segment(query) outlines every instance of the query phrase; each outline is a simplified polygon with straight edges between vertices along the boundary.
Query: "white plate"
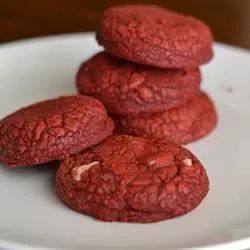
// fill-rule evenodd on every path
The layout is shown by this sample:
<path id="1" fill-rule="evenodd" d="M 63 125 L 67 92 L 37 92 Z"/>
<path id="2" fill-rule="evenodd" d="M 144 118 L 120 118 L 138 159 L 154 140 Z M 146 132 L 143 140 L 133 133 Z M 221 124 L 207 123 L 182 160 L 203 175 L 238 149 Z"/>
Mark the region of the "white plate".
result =
<path id="1" fill-rule="evenodd" d="M 0 167 L 0 248 L 17 249 L 41 248 L 103 250 L 119 250 L 123 249 L 136 250 L 153 250 L 193 248 L 222 249 L 244 249 L 250 246 L 250 85 L 250 52 L 219 44 L 215 44 L 215 57 L 212 63 L 203 68 L 203 87 L 211 94 L 217 105 L 219 116 L 219 124 L 215 131 L 208 137 L 188 146 L 204 163 L 211 181 L 211 189 L 207 197 L 201 205 L 192 212 L 182 217 L 158 223 L 150 224 L 106 223 L 96 221 L 88 217 L 72 211 L 60 203 L 55 195 L 53 182 L 54 172 L 53 168 L 29 168 L 9 169 L 4 166 Z M 80 63 L 93 53 L 100 49 L 95 42 L 93 34 L 77 34 L 34 39 L 2 45 L 0 49 L 0 117 L 5 115 L 24 105 L 40 100 L 65 94 L 75 93 L 74 82 L 74 76 Z"/>

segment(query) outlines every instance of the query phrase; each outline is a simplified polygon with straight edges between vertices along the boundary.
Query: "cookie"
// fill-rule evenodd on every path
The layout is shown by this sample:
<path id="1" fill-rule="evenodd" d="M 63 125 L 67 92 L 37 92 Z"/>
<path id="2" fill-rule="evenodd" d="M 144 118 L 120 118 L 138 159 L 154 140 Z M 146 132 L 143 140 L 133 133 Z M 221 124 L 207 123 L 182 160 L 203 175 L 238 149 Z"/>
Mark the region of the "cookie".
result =
<path id="1" fill-rule="evenodd" d="M 15 166 L 42 164 L 51 161 L 64 159 L 72 154 L 77 153 L 89 147 L 98 143 L 106 137 L 112 134 L 113 127 L 113 121 L 107 117 L 106 111 L 103 105 L 97 100 L 91 97 L 83 96 L 68 96 L 56 99 L 48 100 L 37 103 L 21 109 L 8 116 L 0 121 L 0 162 Z"/>
<path id="2" fill-rule="evenodd" d="M 113 56 L 105 52 L 102 52 L 95 55 L 86 62 L 81 65 L 76 78 L 76 84 L 79 93 L 89 95 L 98 98 L 106 107 L 109 112 L 120 114 L 134 114 L 142 112 L 159 112 L 180 105 L 198 93 L 201 80 L 200 72 L 198 68 L 194 69 L 182 69 L 176 70 L 172 69 L 159 69 L 147 66 L 131 63 Z"/>
<path id="3" fill-rule="evenodd" d="M 62 161 L 56 175 L 56 191 L 59 198 L 69 207 L 81 213 L 89 215 L 103 221 L 139 222 L 144 223 L 154 222 L 179 216 L 187 213 L 199 205 L 206 195 L 209 189 L 209 181 L 204 168 L 197 158 L 189 151 L 181 146 L 166 140 L 154 138 L 146 138 L 123 135 L 121 136 L 111 136 L 98 145 L 78 154 L 72 156 Z"/>
<path id="4" fill-rule="evenodd" d="M 114 55 L 136 63 L 154 66 L 164 68 L 194 68 L 209 61 L 213 57 L 212 46 L 213 38 L 209 27 L 199 20 L 193 17 L 182 15 L 158 6 L 150 5 L 122 5 L 109 8 L 105 10 L 102 16 L 97 38 L 100 45 L 103 45 L 106 50 Z"/>
<path id="5" fill-rule="evenodd" d="M 177 143 L 184 144 L 194 141 L 205 136 L 213 130 L 217 123 L 217 116 L 216 111 L 211 99 L 203 92 L 202 92 L 181 106 L 162 112 L 153 114 L 142 114 L 139 116 L 114 116 L 117 132 L 141 136 L 154 136 L 171 140 Z"/>

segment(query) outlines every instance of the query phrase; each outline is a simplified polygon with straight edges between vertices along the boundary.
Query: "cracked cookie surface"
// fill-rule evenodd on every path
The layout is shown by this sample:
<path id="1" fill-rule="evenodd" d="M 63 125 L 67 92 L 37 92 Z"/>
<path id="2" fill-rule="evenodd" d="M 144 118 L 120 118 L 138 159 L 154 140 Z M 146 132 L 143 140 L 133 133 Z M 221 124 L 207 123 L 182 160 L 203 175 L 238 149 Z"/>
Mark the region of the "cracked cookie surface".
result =
<path id="1" fill-rule="evenodd" d="M 217 123 L 217 116 L 215 108 L 211 99 L 206 93 L 200 92 L 199 94 L 180 106 L 163 112 L 152 114 L 146 114 L 135 116 L 121 116 L 113 115 L 116 125 L 116 129 L 117 133 L 121 133 L 142 136 L 153 136 L 168 139 L 181 144 L 185 144 L 196 140 L 209 134 L 215 127 Z"/>
<path id="2" fill-rule="evenodd" d="M 196 67 L 207 62 L 211 59 L 213 54 L 212 49 L 213 38 L 209 27 L 199 20 L 193 17 L 182 15 L 158 6 L 150 5 L 122 5 L 108 8 L 104 12 L 101 19 L 101 22 L 97 36 L 98 43 L 104 46 L 106 50 L 116 56 L 141 64 L 150 65 L 165 68 L 185 68 Z"/>
<path id="3" fill-rule="evenodd" d="M 113 127 L 113 121 L 109 118 L 103 105 L 97 100 L 91 97 L 83 96 L 66 96 L 60 98 L 43 101 L 21 109 L 11 114 L 0 121 L 0 161 L 12 166 L 31 165 L 40 164 L 55 160 L 60 160 L 98 143 L 106 137 L 112 134 Z"/>
<path id="4" fill-rule="evenodd" d="M 166 140 L 151 138 L 136 137 L 123 135 L 121 136 L 111 136 L 98 145 L 78 154 L 72 156 L 62 161 L 56 175 L 56 190 L 59 197 L 67 206 L 77 211 L 105 221 L 117 221 L 138 222 L 145 223 L 158 221 L 171 218 L 182 215 L 192 210 L 199 205 L 208 192 L 209 186 L 209 182 L 204 168 L 197 158 L 189 151 L 181 146 Z"/>
<path id="5" fill-rule="evenodd" d="M 76 84 L 79 93 L 93 96 L 99 99 L 106 107 L 109 112 L 120 114 L 134 114 L 142 112 L 159 112 L 180 105 L 198 93 L 201 80 L 200 69 L 160 69 L 148 66 L 140 65 L 123 60 L 113 56 L 105 52 L 100 52 L 92 57 L 81 65 L 76 78 Z"/>

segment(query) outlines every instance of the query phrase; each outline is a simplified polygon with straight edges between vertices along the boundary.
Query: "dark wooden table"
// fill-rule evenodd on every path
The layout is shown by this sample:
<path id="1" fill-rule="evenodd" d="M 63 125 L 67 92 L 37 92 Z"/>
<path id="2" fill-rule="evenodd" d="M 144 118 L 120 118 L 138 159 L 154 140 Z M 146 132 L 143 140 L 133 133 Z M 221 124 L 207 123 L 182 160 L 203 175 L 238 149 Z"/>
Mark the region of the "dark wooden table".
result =
<path id="1" fill-rule="evenodd" d="M 105 7 L 117 3 L 126 3 L 130 2 L 137 3 L 152 3 L 162 5 L 181 12 L 191 14 L 203 20 L 210 25 L 214 33 L 216 40 L 248 48 L 250 48 L 250 0 L 169 0 L 141 1 L 87 0 L 0 0 L 0 42 L 4 42 L 23 38 L 70 32 L 79 32 L 95 30 L 97 26 L 100 14 Z"/>

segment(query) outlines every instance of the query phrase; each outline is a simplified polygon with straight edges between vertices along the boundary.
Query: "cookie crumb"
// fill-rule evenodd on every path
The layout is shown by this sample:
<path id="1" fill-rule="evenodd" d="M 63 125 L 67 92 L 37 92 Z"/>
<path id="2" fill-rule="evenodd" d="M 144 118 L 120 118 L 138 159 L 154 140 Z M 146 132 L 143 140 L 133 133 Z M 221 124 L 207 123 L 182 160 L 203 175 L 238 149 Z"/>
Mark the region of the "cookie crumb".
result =
<path id="1" fill-rule="evenodd" d="M 73 168 L 71 172 L 72 177 L 75 181 L 79 181 L 81 180 L 81 176 L 84 172 L 88 170 L 92 167 L 100 163 L 98 161 L 94 161 L 94 162 L 87 164 L 79 166 Z"/>
<path id="2" fill-rule="evenodd" d="M 185 165 L 188 166 L 192 166 L 192 160 L 188 158 L 186 158 L 181 162 Z"/>
<path id="3" fill-rule="evenodd" d="M 219 87 L 225 92 L 231 94 L 234 92 L 234 88 L 232 86 L 228 86 L 222 83 L 223 84 L 219 84 Z"/>
<path id="4" fill-rule="evenodd" d="M 228 93 L 233 93 L 233 88 L 229 86 L 225 88 L 225 91 Z"/>

